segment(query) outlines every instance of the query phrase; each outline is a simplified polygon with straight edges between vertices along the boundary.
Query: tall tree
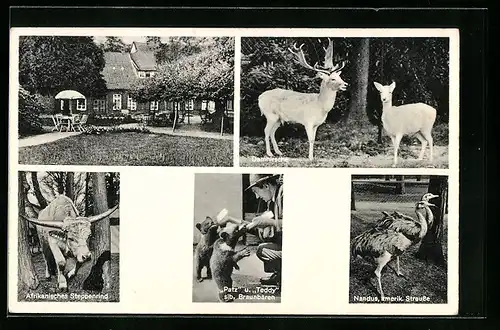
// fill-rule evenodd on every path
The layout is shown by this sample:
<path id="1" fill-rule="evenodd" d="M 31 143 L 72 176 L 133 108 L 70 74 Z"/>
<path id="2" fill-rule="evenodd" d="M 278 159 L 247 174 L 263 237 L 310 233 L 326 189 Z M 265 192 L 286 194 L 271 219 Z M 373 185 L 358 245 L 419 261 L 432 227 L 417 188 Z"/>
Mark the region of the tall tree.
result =
<path id="1" fill-rule="evenodd" d="M 370 41 L 369 38 L 357 38 L 353 40 L 354 47 L 351 62 L 353 66 L 353 75 L 350 90 L 351 88 L 351 96 L 349 109 L 349 120 L 355 121 L 357 126 L 365 127 L 370 125 L 366 112 L 367 104 L 367 92 L 369 68 Z"/>
<path id="2" fill-rule="evenodd" d="M 434 218 L 434 222 L 422 240 L 417 255 L 419 259 L 431 261 L 439 265 L 444 265 L 445 261 L 442 244 L 443 236 L 443 226 L 445 214 L 448 191 L 448 178 L 445 176 L 430 176 L 429 183 L 428 192 L 438 195 L 435 204 L 437 207 L 435 211 L 433 209 Z"/>
<path id="3" fill-rule="evenodd" d="M 18 259 L 19 263 L 18 272 L 20 282 L 22 287 L 31 289 L 35 289 L 39 286 L 39 281 L 34 269 L 30 253 L 28 230 L 28 223 L 23 218 L 19 217 L 18 234 Z M 27 192 L 29 188 L 26 183 L 24 178 L 25 174 L 24 172 L 18 172 L 18 202 L 19 214 L 25 215 L 25 204 L 27 197 Z"/>
<path id="4" fill-rule="evenodd" d="M 93 267 L 98 261 L 102 262 L 103 258 L 107 259 L 102 264 L 102 269 L 97 271 L 102 272 L 103 288 L 106 290 L 110 288 L 110 263 L 109 259 L 110 249 L 110 237 L 111 239 L 109 216 L 108 218 L 101 220 L 94 225 L 94 234 L 91 243 L 91 250 L 94 257 L 92 260 Z M 108 205 L 106 183 L 105 173 L 99 172 L 92 172 L 91 176 L 93 191 L 92 197 L 93 199 L 94 214 L 99 214 L 108 210 Z M 88 275 L 92 276 L 93 274 Z"/>
<path id="5" fill-rule="evenodd" d="M 48 204 L 46 200 L 42 194 L 40 188 L 37 174 L 38 173 L 33 171 L 32 173 L 31 171 L 31 180 L 35 196 L 38 201 L 38 204 L 43 210 Z"/>
<path id="6" fill-rule="evenodd" d="M 103 44 L 102 43 L 102 48 L 104 52 L 124 52 L 127 50 L 127 46 L 123 41 L 121 38 L 113 36 L 107 36 Z"/>
<path id="7" fill-rule="evenodd" d="M 75 193 L 74 180 L 74 173 L 72 172 L 68 172 L 66 173 L 65 188 L 65 195 L 74 201 L 75 200 L 75 196 L 74 191 Z"/>
<path id="8" fill-rule="evenodd" d="M 52 96 L 63 89 L 72 89 L 77 90 L 85 95 L 96 95 L 106 92 L 106 86 L 101 72 L 104 67 L 104 57 L 102 49 L 95 43 L 92 37 L 61 36 L 21 36 L 19 43 L 19 83 L 27 90 L 38 94 Z"/>

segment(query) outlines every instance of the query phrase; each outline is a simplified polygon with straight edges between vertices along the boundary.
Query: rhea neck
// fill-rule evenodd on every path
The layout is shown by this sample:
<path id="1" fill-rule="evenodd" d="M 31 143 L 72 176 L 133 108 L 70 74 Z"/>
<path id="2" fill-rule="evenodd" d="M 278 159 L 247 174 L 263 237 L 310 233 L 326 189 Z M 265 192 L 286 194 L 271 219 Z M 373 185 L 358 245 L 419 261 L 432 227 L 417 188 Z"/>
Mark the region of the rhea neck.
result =
<path id="1" fill-rule="evenodd" d="M 322 107 L 325 112 L 329 112 L 332 109 L 336 99 L 337 91 L 328 87 L 326 81 L 322 81 L 320 88 L 320 93 L 319 91 L 318 99 Z"/>
<path id="2" fill-rule="evenodd" d="M 416 210 L 416 212 L 421 228 L 420 237 L 424 237 L 427 232 L 429 226 L 432 222 L 433 220 L 433 216 L 432 212 L 428 206 L 425 206 L 424 209 L 420 209 Z"/>

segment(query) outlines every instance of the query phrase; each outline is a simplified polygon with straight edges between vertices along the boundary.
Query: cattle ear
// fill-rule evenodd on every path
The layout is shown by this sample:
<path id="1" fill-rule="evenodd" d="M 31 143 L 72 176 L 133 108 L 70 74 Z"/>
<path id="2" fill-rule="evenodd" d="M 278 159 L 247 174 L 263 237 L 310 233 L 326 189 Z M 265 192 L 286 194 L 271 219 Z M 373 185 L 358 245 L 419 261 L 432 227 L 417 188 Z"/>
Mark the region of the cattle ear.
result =
<path id="1" fill-rule="evenodd" d="M 199 230 L 201 231 L 201 224 L 200 223 L 196 223 L 195 227 Z"/>

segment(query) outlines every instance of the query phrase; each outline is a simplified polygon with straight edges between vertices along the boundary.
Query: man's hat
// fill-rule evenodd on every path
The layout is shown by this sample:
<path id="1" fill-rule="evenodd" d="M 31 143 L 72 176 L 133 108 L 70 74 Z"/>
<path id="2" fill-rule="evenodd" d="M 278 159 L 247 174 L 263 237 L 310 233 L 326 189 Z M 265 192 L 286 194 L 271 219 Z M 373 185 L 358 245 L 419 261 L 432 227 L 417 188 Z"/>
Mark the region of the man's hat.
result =
<path id="1" fill-rule="evenodd" d="M 255 174 L 251 173 L 253 174 L 249 174 L 249 179 L 250 183 L 248 187 L 244 190 L 246 191 L 251 188 L 258 184 L 266 181 L 272 179 L 276 178 L 280 176 L 279 174 Z"/>

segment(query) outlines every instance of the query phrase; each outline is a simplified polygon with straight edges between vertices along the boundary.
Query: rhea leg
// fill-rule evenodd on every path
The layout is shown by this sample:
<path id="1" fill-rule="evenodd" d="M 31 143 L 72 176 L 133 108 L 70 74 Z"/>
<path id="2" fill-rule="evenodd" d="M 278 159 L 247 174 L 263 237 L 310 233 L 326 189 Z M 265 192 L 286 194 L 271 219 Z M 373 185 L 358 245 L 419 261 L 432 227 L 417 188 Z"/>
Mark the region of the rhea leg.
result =
<path id="1" fill-rule="evenodd" d="M 270 136 L 273 147 L 274 150 L 277 155 L 282 156 L 283 154 L 279 149 L 276 141 L 275 136 L 277 130 L 280 126 L 280 121 L 277 121 L 271 130 Z"/>
<path id="2" fill-rule="evenodd" d="M 308 138 L 309 144 L 309 154 L 308 156 L 309 160 L 313 160 L 314 145 L 317 129 L 318 126 L 308 126 L 306 127 L 305 127 Z"/>
<path id="3" fill-rule="evenodd" d="M 389 252 L 385 251 L 380 257 L 376 258 L 377 266 L 375 270 L 375 274 L 377 278 L 378 284 L 378 288 L 380 295 L 383 300 L 384 296 L 384 295 L 381 283 L 381 274 L 382 270 L 385 266 L 390 260 L 391 259 L 391 255 Z"/>
<path id="4" fill-rule="evenodd" d="M 423 135 L 419 132 L 416 135 L 416 136 L 419 140 L 421 143 L 421 150 L 419 155 L 418 160 L 422 160 L 424 156 L 426 147 L 427 147 L 427 141 Z"/>

